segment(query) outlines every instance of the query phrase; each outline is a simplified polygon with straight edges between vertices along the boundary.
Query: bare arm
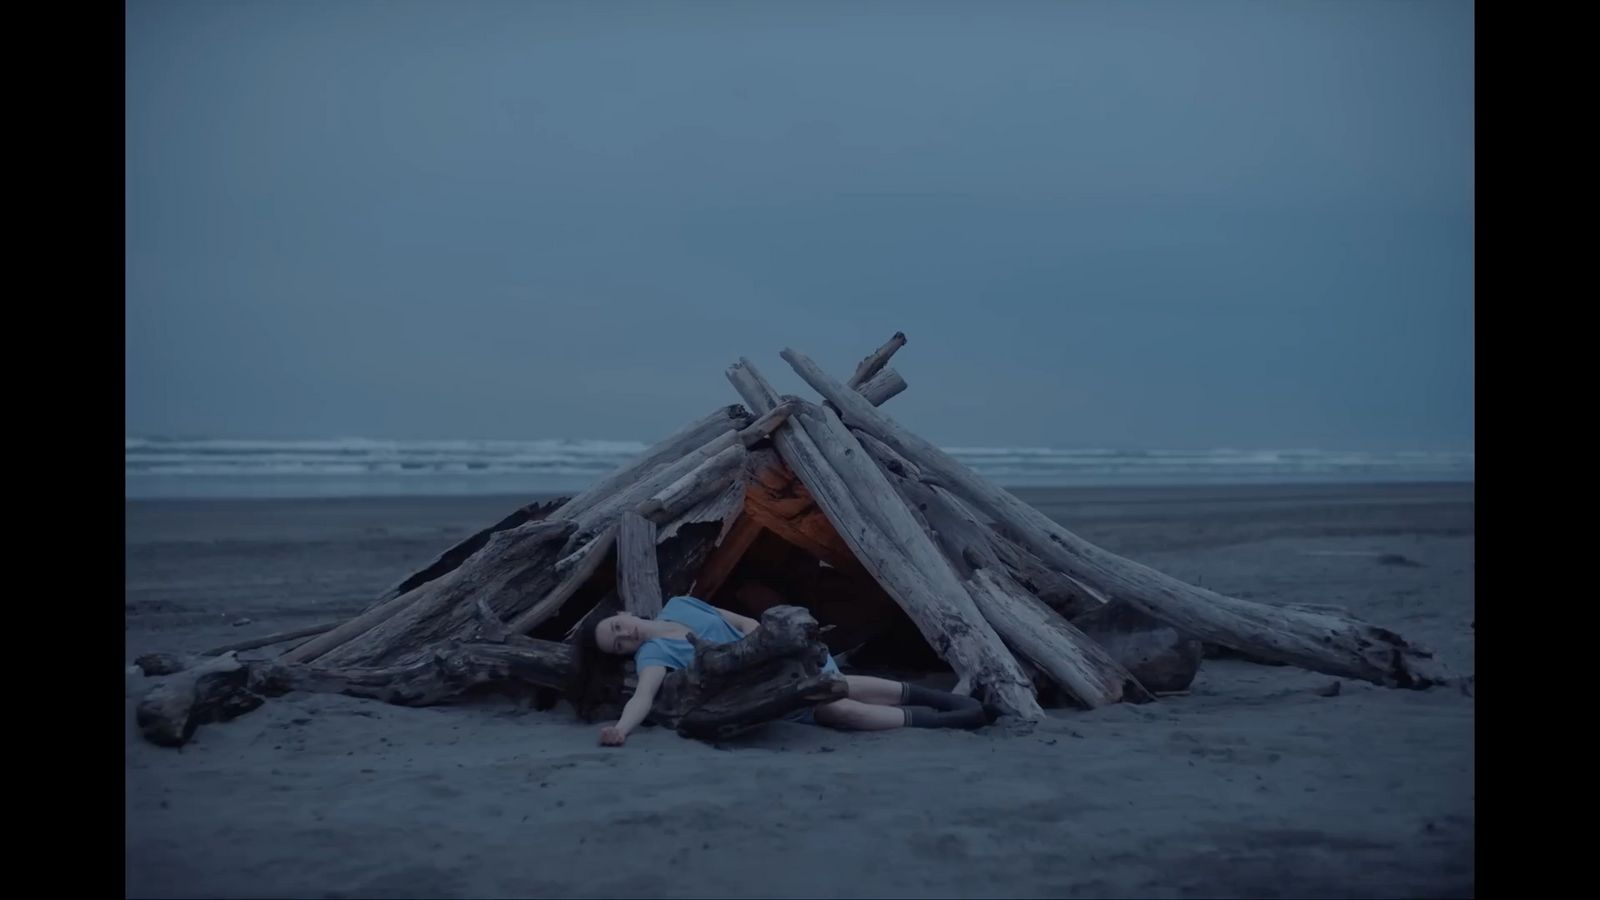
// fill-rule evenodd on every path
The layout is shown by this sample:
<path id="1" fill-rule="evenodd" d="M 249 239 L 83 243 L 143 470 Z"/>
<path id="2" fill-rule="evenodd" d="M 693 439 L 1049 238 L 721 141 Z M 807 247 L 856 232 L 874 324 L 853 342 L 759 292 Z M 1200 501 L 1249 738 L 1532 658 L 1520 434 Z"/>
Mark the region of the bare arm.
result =
<path id="1" fill-rule="evenodd" d="M 648 716 L 653 702 L 667 671 L 664 666 L 648 666 L 638 673 L 637 685 L 634 694 L 627 702 L 617 723 L 602 729 L 601 744 L 614 746 L 622 744 L 630 732 Z"/>
<path id="2" fill-rule="evenodd" d="M 718 607 L 713 607 L 730 624 L 743 635 L 748 635 L 759 627 L 759 621 Z"/>

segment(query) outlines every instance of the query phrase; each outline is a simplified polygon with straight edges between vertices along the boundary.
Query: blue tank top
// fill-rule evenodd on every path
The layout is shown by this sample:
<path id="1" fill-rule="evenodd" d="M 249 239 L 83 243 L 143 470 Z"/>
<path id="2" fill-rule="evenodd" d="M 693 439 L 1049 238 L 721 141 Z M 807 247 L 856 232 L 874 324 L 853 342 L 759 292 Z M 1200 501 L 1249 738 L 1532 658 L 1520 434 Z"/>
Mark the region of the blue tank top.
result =
<path id="1" fill-rule="evenodd" d="M 656 619 L 684 625 L 700 640 L 716 644 L 726 643 L 739 640 L 744 636 L 713 607 L 694 597 L 680 596 L 669 599 Z M 692 664 L 694 656 L 693 646 L 685 639 L 669 638 L 659 638 L 646 641 L 635 653 L 636 670 L 642 671 L 649 666 L 662 666 L 670 670 L 686 669 Z"/>

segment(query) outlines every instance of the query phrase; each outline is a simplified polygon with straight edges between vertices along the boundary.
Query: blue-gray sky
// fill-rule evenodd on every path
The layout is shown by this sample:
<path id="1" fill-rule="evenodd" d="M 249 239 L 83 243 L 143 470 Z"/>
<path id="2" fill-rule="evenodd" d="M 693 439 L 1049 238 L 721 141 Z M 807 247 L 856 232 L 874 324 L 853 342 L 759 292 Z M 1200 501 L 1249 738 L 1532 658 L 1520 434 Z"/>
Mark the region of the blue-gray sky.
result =
<path id="1" fill-rule="evenodd" d="M 133 0 L 126 5 L 126 430 L 166 435 L 653 439 L 735 396 L 722 371 L 747 354 L 783 389 L 809 393 L 776 354 L 791 345 L 841 374 L 898 328 L 911 339 L 895 362 L 912 386 L 887 407 L 900 421 L 945 444 L 1200 448 L 1467 449 L 1473 445 L 1474 7 L 1456 0 L 938 3 L 184 2 Z"/>

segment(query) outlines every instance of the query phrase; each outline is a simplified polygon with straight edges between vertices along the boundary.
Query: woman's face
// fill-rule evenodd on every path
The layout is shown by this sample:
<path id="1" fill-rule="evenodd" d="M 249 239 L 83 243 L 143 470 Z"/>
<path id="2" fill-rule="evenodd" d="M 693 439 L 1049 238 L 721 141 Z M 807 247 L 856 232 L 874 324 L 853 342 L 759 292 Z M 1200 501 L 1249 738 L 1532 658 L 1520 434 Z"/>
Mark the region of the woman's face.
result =
<path id="1" fill-rule="evenodd" d="M 601 620 L 596 626 L 595 631 L 596 644 L 602 652 L 615 655 L 631 655 L 637 650 L 641 643 L 640 625 L 643 620 L 626 613 L 620 613 Z"/>

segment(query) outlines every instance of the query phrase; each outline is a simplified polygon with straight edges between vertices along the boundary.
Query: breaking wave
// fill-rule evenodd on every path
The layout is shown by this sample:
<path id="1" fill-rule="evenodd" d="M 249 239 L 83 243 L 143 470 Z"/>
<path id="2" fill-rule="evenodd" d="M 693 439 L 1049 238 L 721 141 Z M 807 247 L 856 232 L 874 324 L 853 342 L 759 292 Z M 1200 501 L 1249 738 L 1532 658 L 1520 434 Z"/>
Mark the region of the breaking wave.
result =
<path id="1" fill-rule="evenodd" d="M 521 441 L 333 439 L 294 440 L 190 439 L 126 436 L 125 475 L 127 497 L 330 496 L 334 495 L 551 493 L 578 490 L 645 451 L 647 445 L 636 441 L 558 440 Z M 1473 452 L 1367 452 L 1315 450 L 1135 450 L 1026 447 L 946 447 L 952 456 L 998 483 L 1012 487 L 1310 482 L 1473 481 L 1475 460 Z"/>

